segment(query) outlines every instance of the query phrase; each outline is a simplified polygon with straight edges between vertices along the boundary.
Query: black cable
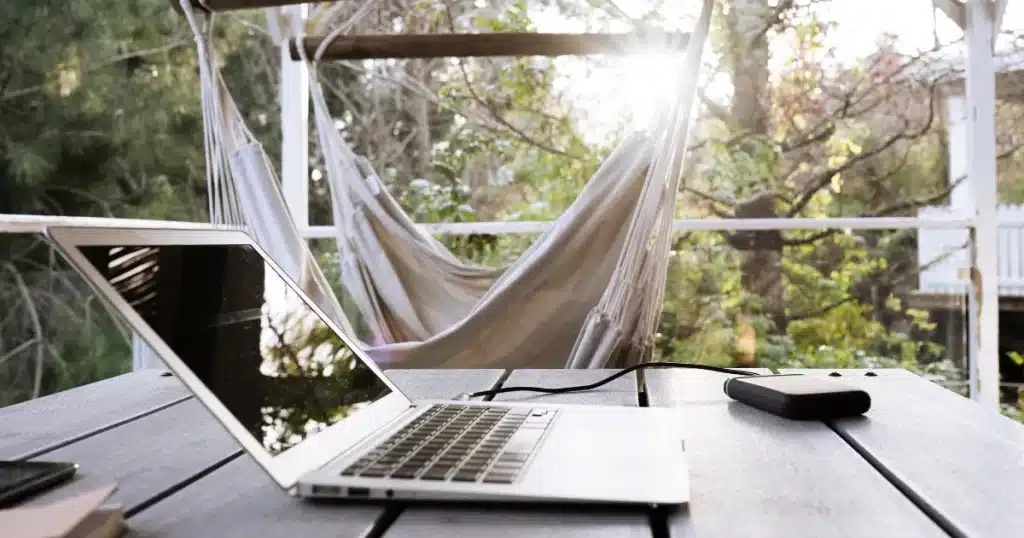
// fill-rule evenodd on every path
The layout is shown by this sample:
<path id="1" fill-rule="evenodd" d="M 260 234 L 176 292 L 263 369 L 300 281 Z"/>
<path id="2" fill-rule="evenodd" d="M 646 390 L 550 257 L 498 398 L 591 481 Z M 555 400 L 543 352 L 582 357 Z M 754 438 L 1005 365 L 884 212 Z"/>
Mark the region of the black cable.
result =
<path id="1" fill-rule="evenodd" d="M 685 363 L 663 362 L 648 362 L 626 368 L 599 381 L 585 385 L 550 388 L 525 386 L 500 388 L 480 391 L 463 396 L 463 399 L 492 396 L 499 394 L 513 392 L 537 392 L 549 394 L 556 394 L 591 390 L 602 386 L 633 371 L 650 368 L 677 368 L 698 369 L 743 376 L 755 376 L 759 374 L 736 369 Z"/>

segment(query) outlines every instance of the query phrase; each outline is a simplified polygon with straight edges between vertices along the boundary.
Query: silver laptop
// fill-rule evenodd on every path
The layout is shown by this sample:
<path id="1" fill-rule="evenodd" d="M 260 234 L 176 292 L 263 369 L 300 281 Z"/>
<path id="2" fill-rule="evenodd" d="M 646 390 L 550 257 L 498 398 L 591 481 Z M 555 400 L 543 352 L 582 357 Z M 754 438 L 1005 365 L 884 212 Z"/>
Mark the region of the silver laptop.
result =
<path id="1" fill-rule="evenodd" d="M 293 495 L 310 498 L 557 502 L 676 505 L 689 501 L 688 467 L 678 416 L 667 409 L 545 404 L 543 396 L 522 402 L 411 400 L 285 274 L 247 234 L 235 231 L 51 227 L 47 233 L 80 272 L 280 486 Z"/>

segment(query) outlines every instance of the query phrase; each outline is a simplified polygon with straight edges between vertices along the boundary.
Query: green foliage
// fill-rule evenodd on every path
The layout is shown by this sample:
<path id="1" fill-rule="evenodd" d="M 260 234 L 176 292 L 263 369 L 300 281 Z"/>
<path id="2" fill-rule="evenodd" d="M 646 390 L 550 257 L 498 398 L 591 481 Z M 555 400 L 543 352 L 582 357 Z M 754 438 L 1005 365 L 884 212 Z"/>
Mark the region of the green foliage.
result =
<path id="1" fill-rule="evenodd" d="M 186 21 L 164 0 L 121 2 L 34 0 L 11 0 L 0 3 L 0 213 L 130 217 L 206 221 L 203 139 L 195 49 Z M 0 406 L 42 394 L 48 394 L 129 371 L 131 351 L 125 328 L 114 322 L 81 283 L 69 285 L 68 269 L 37 237 L 0 236 L 0 341 Z M 250 127 L 272 147 L 277 127 L 260 123 L 259 116 L 275 117 L 276 90 L 267 75 L 265 42 L 238 23 L 220 25 L 218 35 L 226 78 L 252 81 L 233 88 L 242 109 L 251 114 Z M 30 311 L 41 315 L 41 332 L 26 322 Z M 25 278 L 30 300 L 24 298 L 15 275 Z"/>
<path id="2" fill-rule="evenodd" d="M 0 262 L 0 305 L 6 306 L 0 317 L 0 406 L 6 405 L 125 373 L 131 367 L 131 345 L 124 326 L 113 319 L 83 281 L 64 264 L 55 261 L 43 264 L 24 262 L 18 266 L 8 262 Z M 12 241 L 22 249 L 31 244 L 25 241 Z M 11 241 L 0 240 L 0 246 L 6 247 Z"/>

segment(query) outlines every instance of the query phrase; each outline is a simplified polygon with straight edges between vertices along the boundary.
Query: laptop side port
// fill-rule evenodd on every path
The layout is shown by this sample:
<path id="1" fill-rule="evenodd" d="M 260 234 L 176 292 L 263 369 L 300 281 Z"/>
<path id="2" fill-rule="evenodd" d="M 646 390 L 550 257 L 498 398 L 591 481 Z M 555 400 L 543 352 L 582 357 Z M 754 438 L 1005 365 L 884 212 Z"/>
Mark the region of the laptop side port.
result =
<path id="1" fill-rule="evenodd" d="M 370 489 L 362 487 L 348 487 L 348 497 L 370 497 Z"/>
<path id="2" fill-rule="evenodd" d="M 342 489 L 340 486 L 312 485 L 312 494 L 315 496 L 340 496 L 342 493 Z"/>

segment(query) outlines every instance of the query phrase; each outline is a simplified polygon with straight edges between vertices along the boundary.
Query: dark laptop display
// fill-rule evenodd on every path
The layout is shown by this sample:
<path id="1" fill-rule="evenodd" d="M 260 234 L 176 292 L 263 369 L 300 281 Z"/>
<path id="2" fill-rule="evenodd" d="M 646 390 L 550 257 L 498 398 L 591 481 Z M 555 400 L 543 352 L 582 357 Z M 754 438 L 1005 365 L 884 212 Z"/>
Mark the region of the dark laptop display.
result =
<path id="1" fill-rule="evenodd" d="M 258 252 L 247 245 L 186 245 L 148 246 L 113 245 L 77 247 L 94 266 L 206 386 L 271 454 L 276 455 L 392 392 L 388 386 L 352 352 L 336 334 L 272 268 L 268 266 Z"/>

